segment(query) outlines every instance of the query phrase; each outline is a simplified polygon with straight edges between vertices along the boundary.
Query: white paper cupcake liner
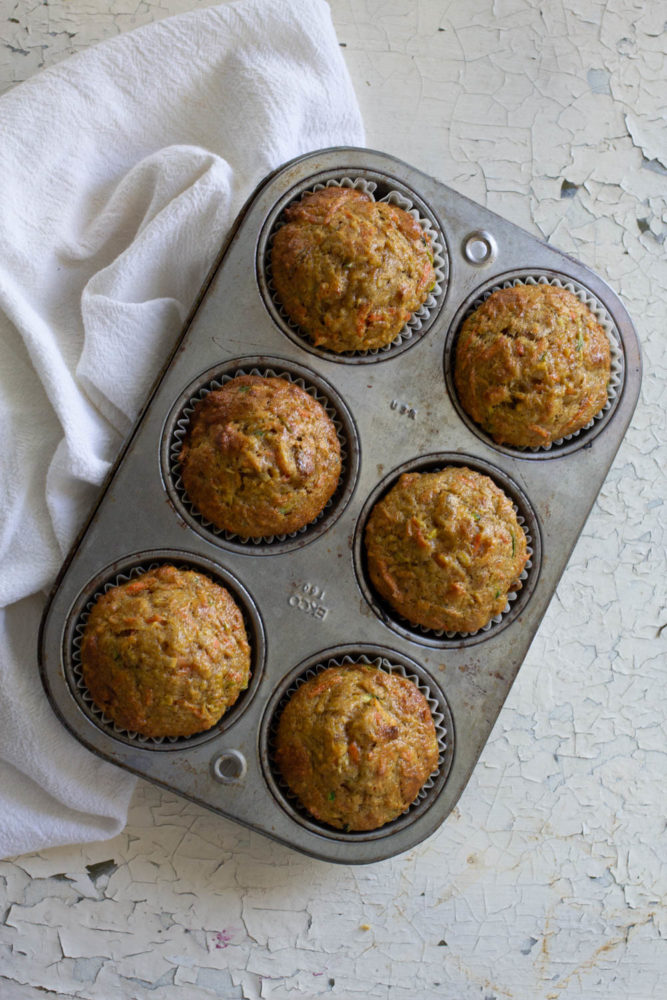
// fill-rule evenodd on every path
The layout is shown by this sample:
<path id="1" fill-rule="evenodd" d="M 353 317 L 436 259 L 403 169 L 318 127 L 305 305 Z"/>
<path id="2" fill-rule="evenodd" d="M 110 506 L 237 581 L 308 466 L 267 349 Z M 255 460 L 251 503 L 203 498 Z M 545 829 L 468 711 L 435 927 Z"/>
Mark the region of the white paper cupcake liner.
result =
<path id="1" fill-rule="evenodd" d="M 299 539 L 327 518 L 339 501 L 344 488 L 350 460 L 350 446 L 344 426 L 336 406 L 321 390 L 301 376 L 280 367 L 244 365 L 203 383 L 184 405 L 174 425 L 169 446 L 169 475 L 180 504 L 190 517 L 209 533 L 223 540 L 246 547 L 250 550 L 283 543 L 289 540 Z M 335 427 L 341 450 L 341 472 L 336 490 L 315 519 L 294 532 L 256 537 L 246 537 L 218 527 L 202 515 L 189 498 L 182 481 L 180 461 L 180 454 L 196 405 L 212 391 L 219 389 L 234 378 L 246 375 L 254 375 L 264 377 L 278 377 L 298 386 L 308 393 L 322 405 Z"/>
<path id="2" fill-rule="evenodd" d="M 382 357 L 395 351 L 421 331 L 434 310 L 439 306 L 447 286 L 447 253 L 442 238 L 430 219 L 422 215 L 406 195 L 396 190 L 391 190 L 377 201 L 396 205 L 410 214 L 430 238 L 436 282 L 420 309 L 415 312 L 392 342 L 380 348 L 356 351 L 340 352 L 319 348 L 320 352 L 332 358 Z M 306 347 L 313 348 L 313 343 L 306 333 L 289 316 L 283 307 L 274 285 L 271 267 L 271 252 L 275 235 L 285 222 L 279 219 L 268 239 L 265 267 L 268 288 L 272 303 L 281 319 Z M 324 183 L 318 183 L 300 193 L 296 201 L 300 201 L 305 195 L 327 187 L 343 187 L 363 191 L 376 201 L 374 194 L 377 188 L 377 183 L 366 178 L 344 176 L 329 179 Z"/>
<path id="3" fill-rule="evenodd" d="M 518 452 L 545 453 L 575 439 L 605 417 L 616 404 L 623 383 L 625 366 L 620 336 L 613 320 L 604 306 L 589 290 L 574 280 L 564 276 L 558 277 L 544 275 L 536 272 L 536 274 L 508 279 L 489 288 L 473 302 L 463 318 L 462 322 L 487 300 L 491 294 L 502 289 L 524 285 L 546 284 L 565 289 L 576 295 L 580 302 L 589 308 L 606 333 L 610 349 L 610 376 L 607 388 L 607 400 L 603 408 L 583 427 L 546 445 L 531 447 L 505 444 L 504 448 Z"/>
<path id="4" fill-rule="evenodd" d="M 446 762 L 446 758 L 451 755 L 453 733 L 449 731 L 445 714 L 449 708 L 443 707 L 426 680 L 401 663 L 383 656 L 371 657 L 360 651 L 358 655 L 354 653 L 346 654 L 340 657 L 327 658 L 309 665 L 289 686 L 282 695 L 276 707 L 269 727 L 268 738 L 269 755 L 275 779 L 282 794 L 294 809 L 312 822 L 336 835 L 355 836 L 355 831 L 342 831 L 315 820 L 284 781 L 275 760 L 275 740 L 280 716 L 290 698 L 303 683 L 329 668 L 359 663 L 377 668 L 391 674 L 399 674 L 414 683 L 428 703 L 435 728 L 439 754 L 437 766 L 422 786 L 415 800 L 400 814 L 407 817 L 430 796 Z M 389 827 L 401 817 L 396 818 L 385 825 Z M 364 836 L 368 831 L 356 831 L 357 835 Z"/>

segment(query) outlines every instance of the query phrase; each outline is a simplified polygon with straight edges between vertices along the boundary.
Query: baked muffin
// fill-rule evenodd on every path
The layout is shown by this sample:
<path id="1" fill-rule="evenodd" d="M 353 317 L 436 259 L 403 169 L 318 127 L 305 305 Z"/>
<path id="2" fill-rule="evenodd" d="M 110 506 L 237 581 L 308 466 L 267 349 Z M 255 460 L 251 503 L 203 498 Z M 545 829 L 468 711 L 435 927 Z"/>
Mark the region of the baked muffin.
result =
<path id="1" fill-rule="evenodd" d="M 289 316 L 317 346 L 337 352 L 364 351 L 385 346 L 394 340 L 412 314 L 422 306 L 436 281 L 430 237 L 409 213 L 394 205 L 376 201 L 360 190 L 332 186 L 308 194 L 285 210 L 286 223 L 275 234 L 271 258 L 274 285 L 281 303 Z"/>
<path id="2" fill-rule="evenodd" d="M 435 727 L 427 701 L 414 683 L 401 676 L 362 663 L 330 667 L 307 680 L 292 695 L 279 720 L 276 743 L 276 761 L 286 783 L 307 811 L 318 820 L 340 829 L 356 831 L 373 830 L 396 818 L 414 801 L 424 783 L 436 768 L 439 754 Z"/>
<path id="3" fill-rule="evenodd" d="M 527 559 L 526 537 L 518 521 L 511 501 L 488 477 L 465 467 L 447 467 L 437 472 L 403 474 L 395 486 L 373 507 L 365 529 L 368 573 L 376 590 L 401 615 L 412 623 L 429 629 L 468 633 L 478 631 L 505 608 L 509 593 L 521 586 L 519 578 Z"/>
<path id="4" fill-rule="evenodd" d="M 302 388 L 282 378 L 242 375 L 231 380 L 220 389 L 210 392 L 196 406 L 180 456 L 182 480 L 189 499 L 200 512 L 217 527 L 244 537 L 259 537 L 291 533 L 312 522 L 320 513 L 336 489 L 341 471 L 340 445 L 334 424 L 321 404 Z"/>
<path id="5" fill-rule="evenodd" d="M 249 684 L 250 654 L 242 613 L 226 589 L 197 572 L 164 565 L 112 588 L 96 600 L 86 624 L 80 650 L 83 679 L 94 702 L 118 727 L 149 737 L 185 737 L 208 729 L 215 724 Z"/>
<path id="6" fill-rule="evenodd" d="M 607 335 L 589 308 L 567 289 L 547 284 L 513 286 L 495 291 L 463 323 L 457 342 L 455 364 L 455 385 L 462 407 L 497 443 L 523 447 L 544 447 L 584 427 L 606 405 L 610 368 L 610 349 Z"/>

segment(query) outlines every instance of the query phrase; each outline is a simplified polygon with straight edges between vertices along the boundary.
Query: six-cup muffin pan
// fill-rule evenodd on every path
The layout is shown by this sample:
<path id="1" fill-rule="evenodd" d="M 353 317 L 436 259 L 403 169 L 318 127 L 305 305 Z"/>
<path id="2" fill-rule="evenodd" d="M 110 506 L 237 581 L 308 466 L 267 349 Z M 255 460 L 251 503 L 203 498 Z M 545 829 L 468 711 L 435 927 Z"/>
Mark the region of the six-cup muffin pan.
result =
<path id="1" fill-rule="evenodd" d="M 114 467 L 94 511 L 59 575 L 43 620 L 40 636 L 40 669 L 49 700 L 64 725 L 88 748 L 114 763 L 303 852 L 332 862 L 373 862 L 409 849 L 435 831 L 457 802 L 483 748 L 631 419 L 640 388 L 640 349 L 632 324 L 616 294 L 588 268 L 411 166 L 377 151 L 336 147 L 298 158 L 268 177 L 250 198 L 212 269 L 183 331 Z M 228 587 L 243 612 L 253 653 L 250 687 L 215 727 L 188 739 L 150 739 L 117 728 L 91 701 L 80 674 L 79 645 L 91 605 L 103 590 L 163 561 L 195 569 Z M 287 205 L 317 185 L 354 185 L 407 207 L 433 235 L 439 281 L 425 306 L 387 349 L 340 356 L 314 346 L 283 312 L 271 286 L 270 245 Z M 302 679 L 329 665 L 359 660 L 410 677 L 428 697 L 436 723 L 440 750 L 439 767 L 406 813 L 379 829 L 362 833 L 333 830 L 306 813 L 284 785 L 273 761 L 276 721 L 287 696 Z M 510 496 L 527 535 L 530 554 L 519 591 L 495 619 L 474 635 L 439 632 L 416 627 L 396 614 L 374 591 L 365 564 L 363 531 L 372 506 L 405 471 L 435 470 L 448 464 L 463 465 L 486 474 Z M 614 361 L 608 404 L 600 416 L 575 436 L 538 451 L 498 447 L 462 412 L 451 373 L 457 332 L 466 314 L 494 288 L 520 281 L 560 283 L 586 299 L 608 330 Z M 335 422 L 344 464 L 338 489 L 319 517 L 299 533 L 254 540 L 219 531 L 191 507 L 178 473 L 180 445 L 196 400 L 239 373 L 275 374 L 296 382 L 321 401 Z"/>

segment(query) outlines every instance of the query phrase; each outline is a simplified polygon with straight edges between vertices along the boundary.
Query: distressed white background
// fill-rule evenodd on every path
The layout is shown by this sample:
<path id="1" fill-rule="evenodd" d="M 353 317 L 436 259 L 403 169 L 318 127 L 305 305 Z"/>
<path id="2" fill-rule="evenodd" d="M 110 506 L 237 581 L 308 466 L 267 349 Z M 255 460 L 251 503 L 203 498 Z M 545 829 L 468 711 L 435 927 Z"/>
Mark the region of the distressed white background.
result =
<path id="1" fill-rule="evenodd" d="M 584 261 L 602 274 L 625 301 L 642 341 L 645 369 L 642 394 L 635 418 L 483 755 L 455 812 L 430 840 L 402 857 L 368 867 L 337 867 L 305 858 L 145 783 L 139 783 L 125 833 L 103 844 L 59 849 L 0 863 L 0 996 L 5 1000 L 67 996 L 102 1000 L 331 997 L 377 1000 L 603 1000 L 651 1000 L 665 995 L 667 916 L 665 909 L 665 679 L 667 607 L 665 553 L 667 212 L 667 3 L 655 0 L 331 0 L 332 14 L 364 114 L 369 145 L 397 155 Z M 205 0 L 0 0 L 0 91 L 89 44 L 170 14 L 209 5 Z"/>

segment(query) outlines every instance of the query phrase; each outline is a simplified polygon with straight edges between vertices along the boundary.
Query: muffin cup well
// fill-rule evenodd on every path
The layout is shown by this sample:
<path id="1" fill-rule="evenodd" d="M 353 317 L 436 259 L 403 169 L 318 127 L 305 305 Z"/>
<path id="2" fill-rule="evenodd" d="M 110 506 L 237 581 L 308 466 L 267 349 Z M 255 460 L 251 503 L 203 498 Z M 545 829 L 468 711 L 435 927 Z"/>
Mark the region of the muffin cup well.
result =
<path id="1" fill-rule="evenodd" d="M 161 550 L 134 554 L 101 571 L 79 595 L 70 612 L 64 635 L 63 657 L 66 678 L 73 696 L 88 719 L 105 733 L 118 741 L 148 750 L 176 750 L 193 746 L 207 741 L 227 730 L 238 720 L 250 703 L 258 687 L 264 667 L 265 649 L 264 626 L 255 602 L 240 582 L 227 571 L 203 557 L 179 551 Z M 126 583 L 144 573 L 166 563 L 182 570 L 191 570 L 201 573 L 222 586 L 230 593 L 242 613 L 251 653 L 250 681 L 247 688 L 240 693 L 237 700 L 211 728 L 187 737 L 148 737 L 117 726 L 94 702 L 84 681 L 80 653 L 81 643 L 90 612 L 96 601 L 112 587 Z"/>
<path id="2" fill-rule="evenodd" d="M 444 695 L 422 667 L 406 656 L 385 647 L 360 644 L 334 647 L 317 654 L 295 667 L 275 690 L 266 708 L 260 734 L 260 749 L 265 778 L 274 796 L 287 813 L 299 824 L 333 839 L 349 841 L 372 840 L 391 835 L 411 823 L 420 815 L 427 810 L 444 786 L 451 766 L 454 752 L 454 725 L 451 713 Z M 316 820 L 301 804 L 285 783 L 275 760 L 275 744 L 278 723 L 283 709 L 291 696 L 305 681 L 326 669 L 354 663 L 363 663 L 391 673 L 397 673 L 413 682 L 427 700 L 435 726 L 439 754 L 437 767 L 425 782 L 413 803 L 397 818 L 374 830 L 368 831 L 346 832 Z"/>
<path id="3" fill-rule="evenodd" d="M 354 490 L 360 463 L 358 437 L 353 419 L 346 405 L 336 391 L 318 375 L 303 367 L 279 358 L 263 358 L 251 357 L 238 359 L 205 372 L 186 389 L 174 406 L 163 431 L 161 458 L 163 478 L 168 494 L 179 513 L 189 525 L 216 543 L 233 550 L 256 555 L 276 554 L 300 547 L 325 532 L 343 512 Z M 337 488 L 320 513 L 313 521 L 291 534 L 246 538 L 215 526 L 199 512 L 188 496 L 182 481 L 180 466 L 180 454 L 195 407 L 208 393 L 221 387 L 234 378 L 243 374 L 282 378 L 299 386 L 321 404 L 334 424 L 341 449 L 341 472 Z"/>
<path id="4" fill-rule="evenodd" d="M 259 285 L 266 305 L 275 322 L 288 337 L 302 348 L 321 357 L 343 363 L 371 363 L 393 357 L 414 344 L 426 333 L 444 301 L 448 285 L 449 258 L 444 237 L 435 216 L 416 194 L 398 183 L 394 178 L 377 175 L 357 176 L 342 172 L 328 177 L 317 183 L 308 183 L 282 201 L 269 218 L 259 239 L 257 263 Z M 326 348 L 316 347 L 306 332 L 291 320 L 281 303 L 273 283 L 271 264 L 271 253 L 275 234 L 284 223 L 284 213 L 286 208 L 307 194 L 331 186 L 351 188 L 363 191 L 375 200 L 394 204 L 408 212 L 430 237 L 434 255 L 433 263 L 436 275 L 436 284 L 419 310 L 415 312 L 392 342 L 384 347 L 361 351 L 336 352 Z"/>
<path id="5" fill-rule="evenodd" d="M 514 272 L 478 290 L 462 305 L 450 328 L 445 347 L 445 377 L 449 393 L 461 417 L 474 433 L 493 448 L 504 453 L 527 458 L 547 458 L 556 457 L 585 446 L 603 429 L 611 418 L 620 399 L 625 375 L 625 361 L 621 338 L 615 323 L 603 303 L 588 289 L 580 283 L 564 274 L 551 274 L 524 270 Z M 530 285 L 547 284 L 570 291 L 590 310 L 604 330 L 609 343 L 611 360 L 610 376 L 607 388 L 607 400 L 601 411 L 579 430 L 540 447 L 520 447 L 515 445 L 497 444 L 490 435 L 467 414 L 459 400 L 454 378 L 456 353 L 459 332 L 465 320 L 494 292 L 523 284 Z"/>
<path id="6" fill-rule="evenodd" d="M 527 498 L 519 487 L 501 470 L 487 462 L 457 452 L 428 455 L 407 462 L 392 471 L 379 483 L 366 500 L 357 522 L 354 540 L 354 562 L 358 583 L 367 601 L 380 620 L 398 634 L 414 642 L 440 648 L 472 645 L 492 638 L 514 621 L 524 608 L 537 582 L 541 557 L 541 541 L 537 519 Z M 505 608 L 480 629 L 473 632 L 456 632 L 432 629 L 411 622 L 400 614 L 383 598 L 379 595 L 371 581 L 367 563 L 365 540 L 366 525 L 374 507 L 393 487 L 405 472 L 437 472 L 447 466 L 466 467 L 489 477 L 511 500 L 518 522 L 526 537 L 528 559 L 519 578 L 521 588 L 509 594 Z"/>

